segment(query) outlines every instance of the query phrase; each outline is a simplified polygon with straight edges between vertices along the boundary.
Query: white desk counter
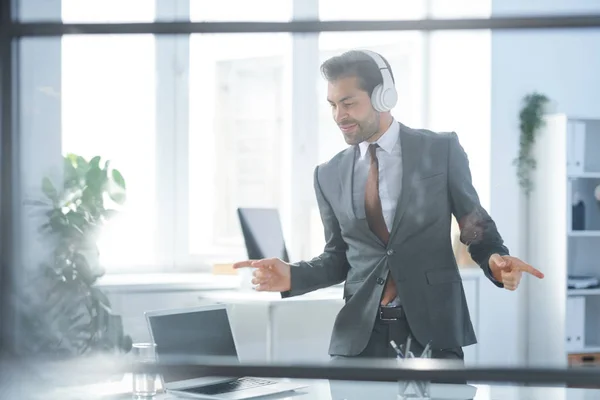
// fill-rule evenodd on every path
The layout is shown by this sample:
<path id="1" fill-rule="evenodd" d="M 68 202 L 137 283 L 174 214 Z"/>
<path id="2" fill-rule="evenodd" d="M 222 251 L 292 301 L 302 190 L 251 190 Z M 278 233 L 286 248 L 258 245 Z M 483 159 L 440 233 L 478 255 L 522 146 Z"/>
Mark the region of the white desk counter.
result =
<path id="1" fill-rule="evenodd" d="M 98 280 L 97 285 L 103 289 L 112 293 L 119 292 L 129 293 L 150 292 L 185 291 L 222 291 L 227 290 L 236 291 L 240 290 L 241 286 L 240 281 L 244 278 L 239 275 L 215 275 L 208 273 L 141 273 L 139 274 L 108 274 L 102 277 Z M 478 267 L 465 267 L 459 269 L 461 276 L 463 280 L 478 279 L 484 276 L 482 272 Z"/>
<path id="2" fill-rule="evenodd" d="M 242 289 L 240 276 L 216 276 L 198 273 L 194 274 L 171 274 L 109 275 L 102 278 L 98 284 L 108 296 L 116 313 L 122 315 L 125 331 L 136 341 L 150 340 L 143 312 L 151 310 L 192 307 L 204 304 L 225 303 L 230 305 L 232 323 L 241 358 L 248 361 L 275 360 L 290 360 L 309 361 L 326 359 L 331 332 L 336 315 L 343 304 L 343 284 L 288 299 L 282 299 L 279 293 L 257 292 L 251 289 Z M 473 324 L 478 331 L 478 315 L 479 283 L 484 276 L 480 268 L 464 268 L 460 270 Z M 469 363 L 477 362 L 477 346 L 465 347 L 465 360 Z"/>

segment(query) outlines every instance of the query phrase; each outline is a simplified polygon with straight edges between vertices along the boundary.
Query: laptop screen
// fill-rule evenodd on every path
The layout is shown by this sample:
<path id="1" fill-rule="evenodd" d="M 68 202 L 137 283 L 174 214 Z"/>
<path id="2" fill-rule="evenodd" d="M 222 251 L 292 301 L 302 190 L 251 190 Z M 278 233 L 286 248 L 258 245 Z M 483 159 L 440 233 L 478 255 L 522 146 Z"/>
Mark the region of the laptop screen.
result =
<path id="1" fill-rule="evenodd" d="M 226 308 L 188 311 L 165 315 L 149 315 L 148 320 L 156 348 L 157 359 L 168 357 L 180 356 L 193 357 L 213 357 L 226 356 L 225 362 L 231 362 L 232 358 L 237 360 L 237 354 L 234 340 Z M 164 383 L 199 378 L 188 373 L 183 373 L 177 368 L 178 372 L 163 374 Z"/>

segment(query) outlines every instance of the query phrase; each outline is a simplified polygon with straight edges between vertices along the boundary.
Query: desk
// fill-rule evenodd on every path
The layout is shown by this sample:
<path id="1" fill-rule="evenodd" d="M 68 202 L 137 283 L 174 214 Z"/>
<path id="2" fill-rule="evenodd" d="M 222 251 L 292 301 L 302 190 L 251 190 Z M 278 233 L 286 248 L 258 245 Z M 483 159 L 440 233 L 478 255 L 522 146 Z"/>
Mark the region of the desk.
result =
<path id="1" fill-rule="evenodd" d="M 125 331 L 138 343 L 150 340 L 144 315 L 145 311 L 160 309 L 193 307 L 202 304 L 227 303 L 232 305 L 232 325 L 241 361 L 320 361 L 328 358 L 328 350 L 332 327 L 342 303 L 343 285 L 334 286 L 282 301 L 279 293 L 260 293 L 250 290 L 243 290 L 239 276 L 212 277 L 199 273 L 193 274 L 110 275 L 102 278 L 98 285 L 111 301 L 115 313 L 122 316 Z M 495 312 L 479 313 L 480 308 L 489 310 L 501 301 L 486 300 L 481 306 L 480 285 L 492 285 L 483 278 L 481 270 L 477 268 L 462 268 L 460 272 L 471 317 L 480 345 L 464 347 L 466 365 L 497 363 L 480 356 L 480 346 L 486 347 L 486 353 L 500 352 L 503 360 L 507 358 L 504 351 L 494 349 L 499 339 L 493 329 L 488 335 L 480 334 L 481 317 L 488 319 L 488 323 L 495 324 L 496 320 L 489 322 Z M 486 296 L 501 291 L 489 289 Z"/>
<path id="2" fill-rule="evenodd" d="M 322 289 L 299 296 L 283 299 L 279 293 L 257 292 L 250 289 L 237 291 L 220 290 L 208 291 L 199 294 L 198 299 L 199 304 L 206 305 L 217 303 L 227 304 L 238 352 L 242 362 L 262 361 L 303 362 L 317 362 L 329 360 L 328 351 L 334 322 L 344 303 L 343 296 L 343 285 L 337 285 L 329 288 Z M 478 304 L 480 271 L 472 269 L 461 271 L 466 298 L 474 328 L 478 332 L 479 308 Z M 466 365 L 474 365 L 479 363 L 477 345 L 463 347 Z"/>
<path id="3" fill-rule="evenodd" d="M 260 398 L 256 400 L 396 400 L 398 384 L 393 383 L 314 380 L 310 381 L 300 380 L 298 381 L 309 386 L 294 392 Z M 595 400 L 600 399 L 600 389 L 581 389 L 563 388 L 490 385 L 473 385 L 477 390 L 474 400 Z M 38 397 L 27 397 L 29 398 L 49 400 L 94 400 L 98 399 L 109 400 L 115 400 L 132 399 L 129 391 L 131 387 L 130 375 L 122 381 L 104 385 L 100 384 L 70 388 L 63 388 L 48 392 Z M 154 397 L 155 400 L 180 399 L 173 395 L 161 393 Z"/>
<path id="4" fill-rule="evenodd" d="M 224 303 L 228 305 L 228 310 L 239 355 L 242 362 L 251 361 L 319 362 L 329 360 L 328 351 L 334 321 L 344 303 L 341 286 L 319 290 L 305 295 L 282 300 L 279 293 L 254 292 L 226 292 L 216 291 L 203 293 L 199 298 L 200 304 Z"/>

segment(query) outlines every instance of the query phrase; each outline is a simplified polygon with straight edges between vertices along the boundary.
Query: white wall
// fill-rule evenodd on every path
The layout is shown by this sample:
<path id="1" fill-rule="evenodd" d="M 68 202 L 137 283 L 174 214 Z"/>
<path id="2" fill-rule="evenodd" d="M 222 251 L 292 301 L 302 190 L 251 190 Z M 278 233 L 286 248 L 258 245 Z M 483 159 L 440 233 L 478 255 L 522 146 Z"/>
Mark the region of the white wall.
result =
<path id="1" fill-rule="evenodd" d="M 492 33 L 492 52 L 491 139 L 490 210 L 512 254 L 516 256 L 525 257 L 526 244 L 524 204 L 512 162 L 518 151 L 519 141 L 518 117 L 522 98 L 532 91 L 542 92 L 551 98 L 557 111 L 579 116 L 600 117 L 600 73 L 600 30 L 586 30 L 520 31 L 499 31 Z M 526 315 L 526 291 L 518 291 L 518 293 L 503 292 L 495 295 L 494 301 L 503 306 L 495 308 L 495 317 L 500 321 L 515 319 L 522 322 L 518 330 L 507 329 L 503 323 L 481 326 L 501 334 L 505 342 L 517 344 L 517 357 L 526 354 L 526 326 L 534 316 Z M 492 4 L 492 16 L 512 14 L 582 13 L 591 11 L 600 12 L 600 3 L 596 0 L 540 0 L 524 2 L 520 0 L 495 0 Z M 495 356 L 501 356 L 505 349 L 499 344 L 496 352 Z M 544 265 L 536 266 L 544 271 Z M 537 284 L 532 279 L 528 284 Z M 511 357 L 514 350 L 508 349 Z"/>

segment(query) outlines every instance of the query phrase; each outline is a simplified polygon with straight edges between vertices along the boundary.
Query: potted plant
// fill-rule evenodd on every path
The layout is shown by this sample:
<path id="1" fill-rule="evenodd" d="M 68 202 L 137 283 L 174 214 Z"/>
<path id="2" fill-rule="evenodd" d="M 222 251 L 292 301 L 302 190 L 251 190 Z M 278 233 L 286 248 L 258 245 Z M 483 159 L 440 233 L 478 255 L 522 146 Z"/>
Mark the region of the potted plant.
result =
<path id="1" fill-rule="evenodd" d="M 109 160 L 101 166 L 101 157 L 97 156 L 88 161 L 80 156 L 69 154 L 64 157 L 63 179 L 58 185 L 46 177 L 40 185 L 45 199 L 28 203 L 43 206 L 44 218 L 41 231 L 52 245 L 52 257 L 34 272 L 34 276 L 28 278 L 26 289 L 21 292 L 20 332 L 25 335 L 21 340 L 21 352 L 38 356 L 62 359 L 84 355 L 127 353 L 131 347 L 131 338 L 123 333 L 122 318 L 113 312 L 109 300 L 94 283 L 105 273 L 99 262 L 99 254 L 96 242 L 103 226 L 117 214 L 117 207 L 126 201 L 126 186 L 124 178 L 118 170 L 111 168 Z"/>
<path id="2" fill-rule="evenodd" d="M 532 157 L 532 152 L 536 136 L 543 124 L 543 118 L 549 99 L 545 95 L 534 92 L 523 97 L 523 105 L 519 113 L 520 123 L 520 143 L 519 154 L 514 160 L 514 164 L 517 168 L 517 173 L 519 184 L 526 195 L 529 195 L 533 187 L 531 177 L 531 173 L 536 167 L 536 160 Z"/>

